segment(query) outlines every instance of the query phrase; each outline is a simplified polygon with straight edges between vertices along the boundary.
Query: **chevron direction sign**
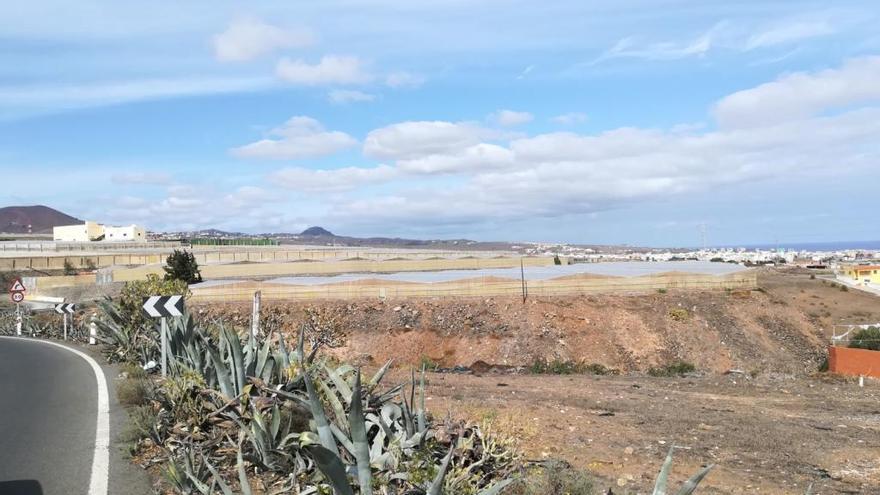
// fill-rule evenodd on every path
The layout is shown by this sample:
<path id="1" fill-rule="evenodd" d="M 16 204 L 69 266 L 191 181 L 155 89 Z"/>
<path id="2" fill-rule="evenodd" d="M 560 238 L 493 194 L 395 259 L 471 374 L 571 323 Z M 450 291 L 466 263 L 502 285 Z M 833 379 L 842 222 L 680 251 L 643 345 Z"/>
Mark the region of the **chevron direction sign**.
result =
<path id="1" fill-rule="evenodd" d="M 76 309 L 75 304 L 69 303 L 64 303 L 60 304 L 56 304 L 54 308 L 55 312 L 61 314 L 71 314 L 75 313 Z"/>
<path id="2" fill-rule="evenodd" d="M 144 299 L 143 310 L 148 316 L 156 318 L 165 317 L 173 317 L 182 316 L 184 309 L 184 300 L 182 295 L 175 295 L 171 296 L 153 296 Z"/>

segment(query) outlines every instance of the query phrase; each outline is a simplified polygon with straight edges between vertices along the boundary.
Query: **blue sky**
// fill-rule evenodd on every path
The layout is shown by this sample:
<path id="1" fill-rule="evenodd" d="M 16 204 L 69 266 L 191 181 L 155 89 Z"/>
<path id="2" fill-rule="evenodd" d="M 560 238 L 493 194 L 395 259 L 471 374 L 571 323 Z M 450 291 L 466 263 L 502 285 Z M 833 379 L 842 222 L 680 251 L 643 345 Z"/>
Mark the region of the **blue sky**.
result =
<path id="1" fill-rule="evenodd" d="M 6 4 L 0 14 L 0 171 L 7 187 L 0 189 L 0 204 L 46 204 L 79 217 L 110 223 L 141 223 L 154 230 L 213 228 L 251 232 L 296 231 L 318 224 L 340 234 L 661 245 L 698 245 L 702 223 L 712 245 L 876 239 L 880 183 L 880 6 L 876 2 L 623 0 L 614 2 L 436 1 L 211 2 L 37 1 Z"/>

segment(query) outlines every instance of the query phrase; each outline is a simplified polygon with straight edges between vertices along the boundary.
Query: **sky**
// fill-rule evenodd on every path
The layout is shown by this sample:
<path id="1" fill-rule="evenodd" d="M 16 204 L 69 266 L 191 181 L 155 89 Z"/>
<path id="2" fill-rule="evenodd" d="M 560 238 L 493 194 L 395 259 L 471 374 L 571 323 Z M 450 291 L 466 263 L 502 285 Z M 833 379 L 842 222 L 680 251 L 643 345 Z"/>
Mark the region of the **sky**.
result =
<path id="1" fill-rule="evenodd" d="M 45 204 L 77 217 L 112 224 L 139 223 L 154 231 L 211 228 L 252 233 L 297 232 L 316 224 L 342 235 L 677 246 L 700 245 L 703 230 L 710 245 L 879 240 L 880 164 L 880 6 L 876 1 L 723 1 L 645 0 L 528 2 L 493 0 L 272 2 L 1 0 L 0 41 L 0 205 Z"/>

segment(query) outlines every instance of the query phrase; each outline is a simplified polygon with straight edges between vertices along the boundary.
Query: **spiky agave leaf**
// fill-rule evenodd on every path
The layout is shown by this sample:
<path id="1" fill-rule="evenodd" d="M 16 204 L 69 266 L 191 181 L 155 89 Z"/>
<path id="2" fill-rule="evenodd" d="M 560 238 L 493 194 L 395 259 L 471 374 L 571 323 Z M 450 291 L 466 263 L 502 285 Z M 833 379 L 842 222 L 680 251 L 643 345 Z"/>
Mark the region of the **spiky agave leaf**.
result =
<path id="1" fill-rule="evenodd" d="M 668 479 L 671 469 L 674 446 L 670 446 L 670 448 L 659 473 L 654 486 L 653 495 L 666 495 L 667 491 Z"/>
<path id="2" fill-rule="evenodd" d="M 677 493 L 677 495 L 691 495 L 700 483 L 714 466 L 714 464 L 710 464 L 704 468 L 687 480 Z"/>
<path id="3" fill-rule="evenodd" d="M 425 399 L 425 366 L 423 363 L 421 372 L 419 390 L 419 399 L 420 403 L 418 413 L 418 432 L 420 433 L 426 431 L 426 422 Z"/>
<path id="4" fill-rule="evenodd" d="M 455 447 L 455 441 L 451 442 L 449 453 L 445 457 L 432 483 L 428 489 L 427 495 L 442 495 L 443 491 L 443 482 L 451 460 Z"/>
<path id="5" fill-rule="evenodd" d="M 240 487 L 242 495 L 252 495 L 252 492 L 245 468 L 242 454 L 241 445 L 239 445 L 237 456 L 237 465 Z M 241 443 L 241 438 L 238 442 Z"/>
<path id="6" fill-rule="evenodd" d="M 370 464 L 370 447 L 367 438 L 366 424 L 364 419 L 360 370 L 357 370 L 355 376 L 355 384 L 352 393 L 349 419 L 352 441 L 354 445 L 354 452 L 357 464 L 358 478 L 362 495 L 372 495 L 372 476 Z"/>
<path id="7" fill-rule="evenodd" d="M 323 408 L 323 404 L 315 392 L 315 388 L 309 373 L 304 367 L 303 370 L 304 380 L 309 398 L 311 411 L 321 443 L 324 447 L 333 453 L 338 456 L 339 452 Z"/>
<path id="8" fill-rule="evenodd" d="M 373 376 L 368 383 L 368 390 L 372 391 L 379 383 L 390 368 L 394 360 L 390 358 Z"/>
<path id="9" fill-rule="evenodd" d="M 478 495 L 497 495 L 505 488 L 516 480 L 513 478 L 509 478 L 496 483 L 489 487 L 478 493 Z"/>
<path id="10" fill-rule="evenodd" d="M 349 483 L 345 468 L 338 455 L 319 445 L 310 445 L 305 448 L 312 456 L 315 461 L 315 464 L 321 472 L 334 491 L 335 495 L 355 495 Z"/>

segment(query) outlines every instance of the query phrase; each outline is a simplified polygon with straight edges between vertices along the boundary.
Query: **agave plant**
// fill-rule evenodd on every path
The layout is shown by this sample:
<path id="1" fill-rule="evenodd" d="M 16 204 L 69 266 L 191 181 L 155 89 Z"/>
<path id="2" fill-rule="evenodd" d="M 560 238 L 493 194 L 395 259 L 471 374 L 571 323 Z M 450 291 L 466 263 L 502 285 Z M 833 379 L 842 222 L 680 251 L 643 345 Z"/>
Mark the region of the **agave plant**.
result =
<path id="1" fill-rule="evenodd" d="M 669 475 L 671 470 L 673 458 L 673 454 L 675 446 L 671 446 L 656 480 L 653 495 L 666 495 Z M 676 493 L 676 495 L 691 495 L 709 472 L 714 468 L 714 464 L 710 464 L 699 471 L 686 481 Z"/>

